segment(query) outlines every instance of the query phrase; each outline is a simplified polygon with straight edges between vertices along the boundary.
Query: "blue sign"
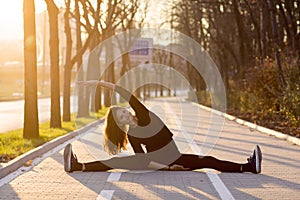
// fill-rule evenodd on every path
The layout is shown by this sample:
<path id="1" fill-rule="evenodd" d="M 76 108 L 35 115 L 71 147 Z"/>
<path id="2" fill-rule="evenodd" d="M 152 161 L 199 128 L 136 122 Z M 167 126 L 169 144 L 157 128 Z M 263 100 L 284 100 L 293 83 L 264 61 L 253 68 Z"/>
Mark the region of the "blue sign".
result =
<path id="1" fill-rule="evenodd" d="M 140 55 L 145 56 L 149 55 L 149 51 L 150 41 L 148 40 L 136 40 L 133 45 L 131 49 L 133 49 L 130 52 L 131 55 Z"/>

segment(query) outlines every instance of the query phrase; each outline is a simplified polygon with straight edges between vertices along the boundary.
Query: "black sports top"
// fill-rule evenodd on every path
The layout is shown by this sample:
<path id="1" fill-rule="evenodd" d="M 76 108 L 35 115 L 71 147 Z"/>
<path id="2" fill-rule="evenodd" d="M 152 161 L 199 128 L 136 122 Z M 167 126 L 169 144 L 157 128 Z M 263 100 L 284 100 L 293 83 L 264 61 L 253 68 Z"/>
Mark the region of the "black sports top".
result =
<path id="1" fill-rule="evenodd" d="M 115 86 L 115 91 L 117 92 L 128 102 L 135 112 L 136 116 L 138 120 L 138 127 L 130 127 L 128 131 L 128 138 L 131 145 L 135 153 L 145 153 L 141 145 L 145 145 L 147 153 L 152 152 L 159 150 L 163 147 L 170 143 L 173 139 L 172 138 L 173 134 L 171 132 L 157 115 L 150 111 L 133 95 L 130 92 L 119 86 Z"/>

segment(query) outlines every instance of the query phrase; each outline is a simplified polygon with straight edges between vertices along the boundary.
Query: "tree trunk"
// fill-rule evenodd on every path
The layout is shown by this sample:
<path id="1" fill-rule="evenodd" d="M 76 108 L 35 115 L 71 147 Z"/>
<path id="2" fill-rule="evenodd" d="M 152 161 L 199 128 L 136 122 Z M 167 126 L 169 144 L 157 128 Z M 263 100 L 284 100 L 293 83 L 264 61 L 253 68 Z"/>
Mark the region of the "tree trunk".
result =
<path id="1" fill-rule="evenodd" d="M 274 46 L 275 55 L 277 66 L 277 70 L 279 78 L 280 83 L 282 88 L 285 88 L 286 86 L 286 84 L 282 69 L 281 62 L 280 53 L 278 43 L 278 36 L 276 18 L 276 7 L 273 1 L 274 0 L 268 0 L 268 4 L 270 12 L 271 23 L 272 29 L 273 42 Z"/>
<path id="2" fill-rule="evenodd" d="M 261 42 L 262 50 L 261 55 L 262 59 L 264 59 L 266 58 L 268 54 L 267 49 L 268 49 L 267 44 L 266 32 L 267 16 L 268 11 L 267 6 L 265 0 L 260 0 L 261 8 L 261 32 L 260 30 L 261 38 Z"/>
<path id="3" fill-rule="evenodd" d="M 94 42 L 91 46 L 91 50 L 89 54 L 88 61 L 86 77 L 86 80 L 98 80 L 100 75 L 100 65 L 98 49 L 96 49 L 96 47 L 98 42 L 94 41 Z M 84 105 L 88 107 L 84 109 L 89 109 L 93 111 L 95 110 L 95 94 L 91 88 L 86 88 L 85 93 L 85 101 L 86 101 Z M 92 98 L 92 101 L 89 99 Z"/>
<path id="4" fill-rule="evenodd" d="M 66 64 L 66 66 L 64 68 L 64 85 L 63 102 L 63 121 L 66 122 L 70 122 L 71 120 L 71 112 L 70 107 L 71 107 L 70 103 L 71 93 L 71 86 L 70 88 L 71 82 L 71 76 L 72 68 Z"/>
<path id="5" fill-rule="evenodd" d="M 243 67 L 244 67 L 245 61 L 246 60 L 245 47 L 244 43 L 246 39 L 245 34 L 243 27 L 242 17 L 239 11 L 239 9 L 238 5 L 237 0 L 233 0 L 233 8 L 235 16 L 237 26 L 238 36 L 239 49 L 240 59 L 241 66 L 237 66 L 238 72 L 239 75 L 241 71 L 240 68 Z"/>
<path id="6" fill-rule="evenodd" d="M 295 36 L 297 32 L 297 26 L 295 22 L 294 24 L 293 18 L 291 12 L 292 2 L 285 0 L 285 4 L 286 12 L 284 10 L 282 4 L 280 4 L 280 9 L 284 17 L 286 29 L 288 36 L 288 38 L 289 44 L 292 50 L 291 52 L 295 57 L 297 49 L 296 46 Z"/>
<path id="7" fill-rule="evenodd" d="M 72 69 L 70 65 L 71 65 L 72 44 L 71 31 L 69 18 L 70 16 L 70 0 L 69 0 L 67 1 L 66 2 L 66 10 L 64 16 L 65 27 L 66 43 L 66 59 L 64 69 L 64 79 L 63 108 L 63 121 L 67 122 L 71 121 L 70 103 L 71 91 L 71 87 L 70 89 L 71 83 L 71 73 Z"/>
<path id="8" fill-rule="evenodd" d="M 127 53 L 122 54 L 122 67 L 120 73 L 121 78 L 127 71 L 130 65 L 130 61 L 129 52 L 125 52 Z"/>
<path id="9" fill-rule="evenodd" d="M 108 44 L 105 46 L 106 56 L 106 66 L 108 66 L 106 70 L 105 71 L 105 75 L 104 73 L 105 79 L 106 81 L 114 83 L 113 82 L 111 79 L 115 76 L 114 75 L 112 70 L 114 67 L 114 60 L 112 63 L 108 63 L 112 60 L 113 53 L 113 49 L 110 47 L 114 46 L 112 44 Z M 111 91 L 108 89 L 104 89 L 104 105 L 107 107 L 111 106 Z"/>
<path id="10" fill-rule="evenodd" d="M 76 46 L 77 56 L 79 56 L 77 60 L 77 81 L 83 81 L 84 79 L 84 72 L 82 68 L 80 71 L 80 69 L 82 65 L 82 56 L 83 52 L 82 50 L 83 48 L 81 34 L 82 34 L 81 29 L 80 14 L 79 5 L 79 1 L 81 0 L 76 0 L 75 3 L 75 7 L 76 27 Z M 78 106 L 77 117 L 86 116 L 88 116 L 89 115 L 88 106 L 85 106 L 86 102 L 85 97 L 85 93 L 84 88 L 78 88 L 78 97 L 77 102 Z M 92 37 L 93 33 L 90 33 L 90 34 L 87 40 L 86 41 L 85 46 L 87 47 Z"/>
<path id="11" fill-rule="evenodd" d="M 122 78 L 126 72 L 127 72 L 130 67 L 130 59 L 129 52 L 125 52 L 124 54 L 123 52 L 121 59 L 122 57 L 122 67 L 120 73 L 120 77 Z M 132 88 L 131 85 L 131 81 L 126 79 L 125 77 L 123 84 L 125 85 L 122 87 L 128 88 Z M 123 104 L 124 100 L 122 97 L 120 100 L 121 104 L 122 102 Z"/>
<path id="12" fill-rule="evenodd" d="M 53 0 L 45 0 L 47 4 L 47 8 L 49 17 L 50 31 L 50 38 L 49 42 L 50 50 L 50 60 L 51 68 L 50 72 L 51 84 L 51 108 L 50 127 L 53 128 L 61 128 L 61 123 L 60 102 L 60 83 L 59 62 L 59 48 L 58 21 L 58 9 Z"/>
<path id="13" fill-rule="evenodd" d="M 35 11 L 34 0 L 23 0 L 24 29 L 24 55 L 25 77 L 25 93 L 24 116 L 24 121 L 23 138 L 27 138 L 29 139 L 34 138 L 38 138 L 39 136 L 38 108 L 37 93 L 37 68 L 36 45 L 36 39 L 35 16 Z"/>

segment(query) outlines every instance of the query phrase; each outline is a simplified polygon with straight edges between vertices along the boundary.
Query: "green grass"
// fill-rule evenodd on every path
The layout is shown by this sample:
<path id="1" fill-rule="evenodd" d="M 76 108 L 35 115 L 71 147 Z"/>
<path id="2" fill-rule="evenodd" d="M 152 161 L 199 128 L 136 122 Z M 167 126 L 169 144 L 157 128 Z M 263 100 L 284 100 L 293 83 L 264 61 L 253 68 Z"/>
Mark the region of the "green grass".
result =
<path id="1" fill-rule="evenodd" d="M 23 129 L 14 130 L 4 133 L 0 133 L 0 162 L 6 162 L 31 150 L 49 141 L 66 134 L 74 130 L 82 127 L 94 121 L 98 118 L 100 118 L 104 116 L 108 108 L 103 108 L 100 112 L 96 113 L 91 113 L 92 117 L 84 118 L 78 118 L 75 120 L 71 120 L 71 122 L 62 122 L 62 129 L 54 128 L 50 128 L 50 122 L 46 122 L 39 125 L 39 133 L 40 137 L 36 139 L 23 139 Z"/>

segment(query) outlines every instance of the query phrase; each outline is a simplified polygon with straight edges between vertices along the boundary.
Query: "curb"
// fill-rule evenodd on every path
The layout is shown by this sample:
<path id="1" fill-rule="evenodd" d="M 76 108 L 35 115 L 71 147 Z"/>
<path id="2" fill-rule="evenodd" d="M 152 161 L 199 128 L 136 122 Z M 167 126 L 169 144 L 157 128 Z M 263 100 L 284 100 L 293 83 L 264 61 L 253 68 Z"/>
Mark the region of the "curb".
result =
<path id="1" fill-rule="evenodd" d="M 300 139 L 293 136 L 288 135 L 274 130 L 257 125 L 247 121 L 243 120 L 231 115 L 219 111 L 202 105 L 192 102 L 194 104 L 205 110 L 219 115 L 224 117 L 224 118 L 237 123 L 241 125 L 246 126 L 254 130 L 258 131 L 262 133 L 269 134 L 267 135 L 273 136 L 277 138 L 285 140 L 295 145 L 296 145 L 300 146 Z"/>
<path id="2" fill-rule="evenodd" d="M 75 131 L 73 131 L 67 134 L 54 139 L 38 147 L 31 150 L 26 153 L 21 155 L 10 161 L 2 167 L 0 165 L 0 179 L 22 167 L 27 161 L 32 160 L 53 149 L 59 145 L 60 145 L 82 134 L 87 131 L 91 128 L 96 126 L 100 123 L 104 121 L 104 118 L 101 119 L 91 123 L 86 126 L 79 129 Z"/>

